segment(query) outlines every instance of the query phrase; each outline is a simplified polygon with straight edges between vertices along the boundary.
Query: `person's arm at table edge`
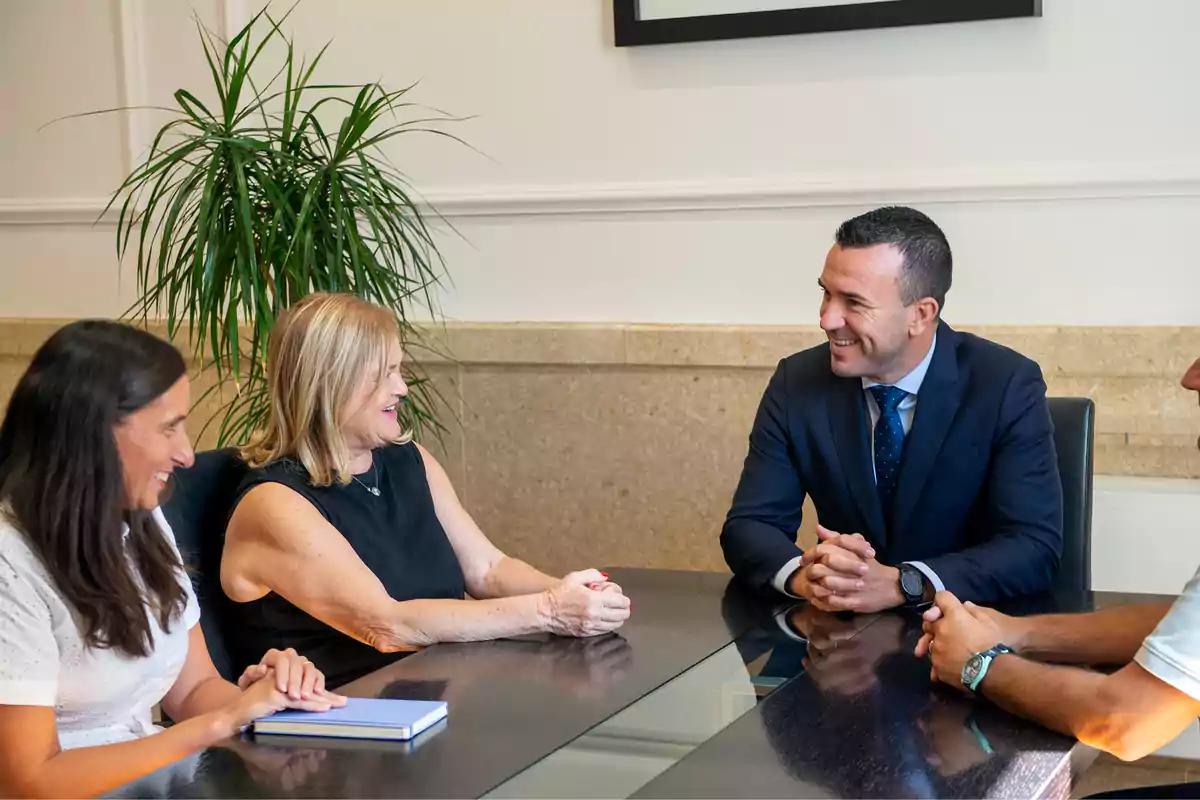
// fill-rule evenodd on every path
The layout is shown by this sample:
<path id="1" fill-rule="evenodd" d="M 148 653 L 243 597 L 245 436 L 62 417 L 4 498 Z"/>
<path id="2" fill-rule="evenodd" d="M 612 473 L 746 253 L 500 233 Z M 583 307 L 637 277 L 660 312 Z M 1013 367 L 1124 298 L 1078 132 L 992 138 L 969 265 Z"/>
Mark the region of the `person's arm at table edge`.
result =
<path id="1" fill-rule="evenodd" d="M 1169 742 L 1200 716 L 1200 702 L 1159 679 L 1134 662 L 1112 674 L 1101 674 L 1076 667 L 1042 664 L 1014 655 L 1001 655 L 994 659 L 978 691 L 1003 709 L 1068 735 L 1126 761 L 1142 758 Z"/>
<path id="2" fill-rule="evenodd" d="M 1036 660 L 1072 664 L 1127 664 L 1132 660 L 1144 641 L 1172 607 L 1172 602 L 1119 606 L 1094 612 L 1078 614 L 1058 614 L 1009 618 L 1017 635 L 1012 642 L 1004 642 L 1025 656 Z"/>
<path id="3" fill-rule="evenodd" d="M 490 600 L 435 599 L 395 600 L 347 542 L 306 500 L 281 484 L 267 483 L 254 487 L 241 499 L 230 521 L 221 570 L 222 587 L 235 602 L 262 595 L 264 589 L 274 591 L 298 607 L 336 629 L 385 653 L 412 650 L 444 641 L 477 641 L 547 631 L 551 609 L 547 607 L 547 592 Z"/>
<path id="4" fill-rule="evenodd" d="M 311 710 L 329 709 L 332 696 L 325 695 L 306 701 L 289 701 L 276 687 L 273 701 L 261 691 L 277 683 L 277 675 L 267 670 L 251 694 L 222 679 L 211 661 L 200 625 L 196 623 L 188 632 L 188 649 L 183 667 L 161 703 L 177 723 L 157 733 L 123 742 L 61 750 L 54 708 L 50 705 L 0 704 L 0 796 L 51 797 L 97 796 L 184 758 L 204 748 L 226 741 L 256 717 L 287 706 Z"/>

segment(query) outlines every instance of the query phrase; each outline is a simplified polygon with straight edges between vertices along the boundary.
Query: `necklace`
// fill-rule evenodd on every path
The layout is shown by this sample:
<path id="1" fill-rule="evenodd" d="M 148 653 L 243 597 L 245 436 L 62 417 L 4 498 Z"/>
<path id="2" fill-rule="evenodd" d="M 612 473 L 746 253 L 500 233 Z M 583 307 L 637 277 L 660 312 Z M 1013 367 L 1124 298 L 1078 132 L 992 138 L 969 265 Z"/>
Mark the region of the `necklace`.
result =
<path id="1" fill-rule="evenodd" d="M 359 484 L 370 493 L 376 497 L 380 497 L 381 493 L 378 483 L 378 479 L 376 471 L 376 467 L 373 457 L 372 462 L 372 473 L 375 486 L 370 486 L 363 482 L 355 475 L 351 475 L 352 479 Z"/>

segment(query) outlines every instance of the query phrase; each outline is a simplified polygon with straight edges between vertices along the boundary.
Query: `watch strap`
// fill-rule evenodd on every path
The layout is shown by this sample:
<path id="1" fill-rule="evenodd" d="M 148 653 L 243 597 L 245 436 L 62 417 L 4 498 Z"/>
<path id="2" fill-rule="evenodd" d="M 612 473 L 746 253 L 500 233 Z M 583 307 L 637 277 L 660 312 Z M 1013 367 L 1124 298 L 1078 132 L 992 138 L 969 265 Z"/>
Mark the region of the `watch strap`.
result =
<path id="1" fill-rule="evenodd" d="M 983 680 L 987 673 L 994 658 L 1002 654 L 1015 654 L 1014 650 L 1006 645 L 999 643 L 988 650 L 977 654 L 982 660 L 979 670 L 973 679 L 968 683 L 964 683 L 967 689 L 974 693 Z"/>

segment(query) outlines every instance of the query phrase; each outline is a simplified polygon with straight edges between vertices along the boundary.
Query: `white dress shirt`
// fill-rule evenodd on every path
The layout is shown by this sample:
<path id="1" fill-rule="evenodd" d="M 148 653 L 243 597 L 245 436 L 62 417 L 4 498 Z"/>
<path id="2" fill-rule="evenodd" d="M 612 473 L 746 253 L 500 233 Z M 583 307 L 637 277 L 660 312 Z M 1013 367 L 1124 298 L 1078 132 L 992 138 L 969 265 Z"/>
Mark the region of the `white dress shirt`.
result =
<path id="1" fill-rule="evenodd" d="M 931 362 L 936 346 L 936 333 L 929 349 L 921 362 L 909 373 L 891 385 L 904 390 L 908 394 L 899 404 L 897 409 L 899 413 L 904 433 L 906 438 L 912 427 L 919 392 Z M 865 378 L 861 379 L 870 419 L 868 444 L 874 472 L 874 429 L 879 420 L 881 413 L 872 393 L 868 391 L 871 387 L 882 384 Z M 776 574 L 772 582 L 776 589 L 785 595 L 796 597 L 786 588 L 790 577 L 801 564 L 802 557 L 797 557 L 788 561 Z M 921 561 L 906 562 L 920 570 L 930 582 L 936 591 L 944 590 L 944 584 L 934 571 Z"/>

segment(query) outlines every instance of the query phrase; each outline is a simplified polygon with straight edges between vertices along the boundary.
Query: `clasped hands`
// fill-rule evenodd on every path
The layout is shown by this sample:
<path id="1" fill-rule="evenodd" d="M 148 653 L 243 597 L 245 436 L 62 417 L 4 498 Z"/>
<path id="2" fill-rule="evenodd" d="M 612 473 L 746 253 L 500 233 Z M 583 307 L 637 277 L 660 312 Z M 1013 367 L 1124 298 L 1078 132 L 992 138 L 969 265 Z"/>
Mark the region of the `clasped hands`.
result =
<path id="1" fill-rule="evenodd" d="M 849 611 L 861 613 L 871 613 L 902 605 L 906 599 L 900 589 L 898 568 L 883 565 L 876 560 L 874 549 L 861 534 L 842 534 L 817 525 L 819 543 L 804 552 L 800 567 L 789 580 L 789 591 L 806 599 L 821 611 Z"/>
<path id="2" fill-rule="evenodd" d="M 923 615 L 922 636 L 916 646 L 914 654 L 918 658 L 930 657 L 931 666 L 930 680 L 939 681 L 962 690 L 961 668 L 973 654 L 985 651 L 1001 642 L 1019 651 L 1025 644 L 1026 623 L 1021 619 L 969 602 L 962 602 L 949 591 L 937 592 L 934 603 Z"/>

